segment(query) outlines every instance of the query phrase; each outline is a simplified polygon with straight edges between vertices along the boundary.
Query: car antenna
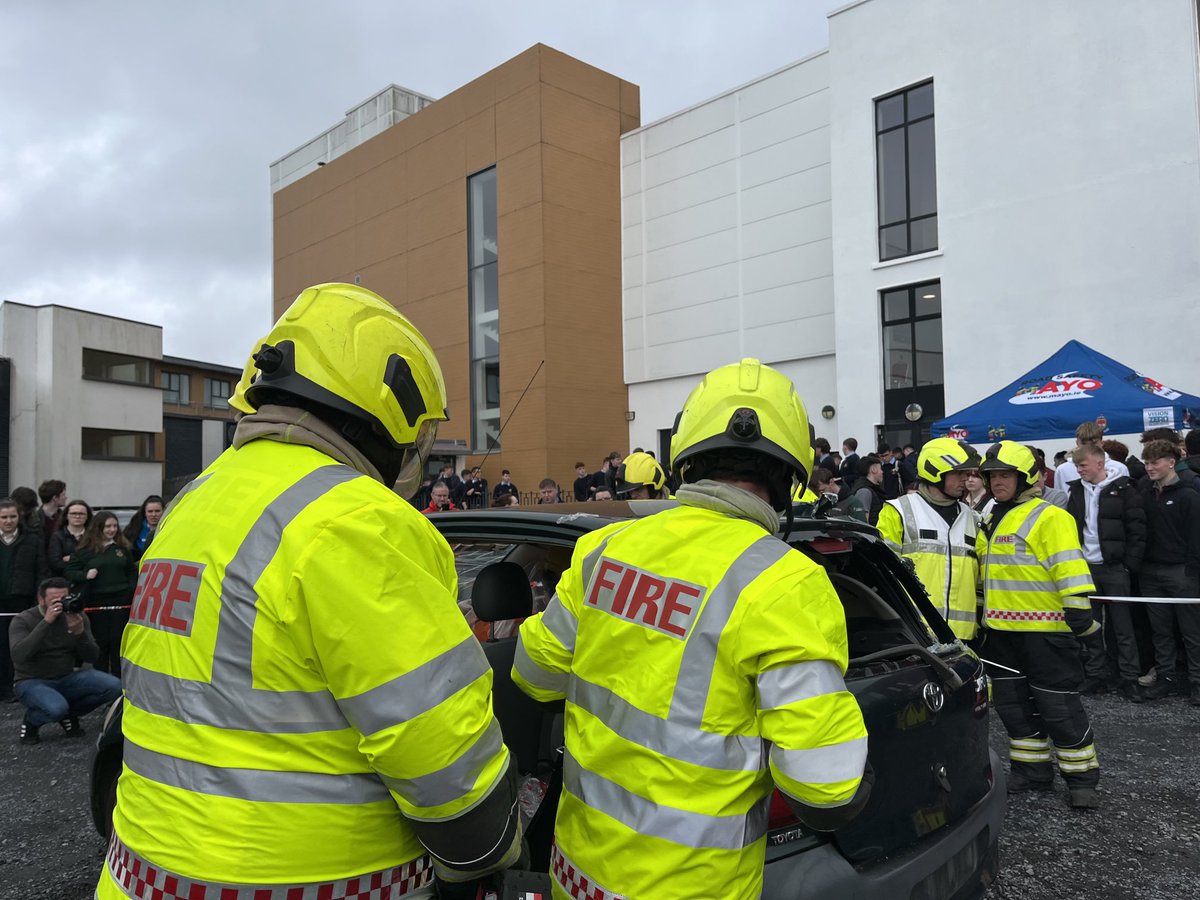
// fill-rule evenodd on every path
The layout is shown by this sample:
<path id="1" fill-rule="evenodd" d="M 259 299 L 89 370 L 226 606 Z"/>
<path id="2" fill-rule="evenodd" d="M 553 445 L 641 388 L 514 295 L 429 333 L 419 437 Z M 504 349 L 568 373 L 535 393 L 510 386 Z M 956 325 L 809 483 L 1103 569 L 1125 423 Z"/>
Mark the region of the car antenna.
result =
<path id="1" fill-rule="evenodd" d="M 496 438 L 488 442 L 489 446 L 485 455 L 478 465 L 481 468 L 485 464 L 493 449 L 499 446 L 499 441 L 508 422 L 520 404 L 544 364 L 544 359 L 543 357 L 518 400 L 509 413 L 497 434 Z"/>

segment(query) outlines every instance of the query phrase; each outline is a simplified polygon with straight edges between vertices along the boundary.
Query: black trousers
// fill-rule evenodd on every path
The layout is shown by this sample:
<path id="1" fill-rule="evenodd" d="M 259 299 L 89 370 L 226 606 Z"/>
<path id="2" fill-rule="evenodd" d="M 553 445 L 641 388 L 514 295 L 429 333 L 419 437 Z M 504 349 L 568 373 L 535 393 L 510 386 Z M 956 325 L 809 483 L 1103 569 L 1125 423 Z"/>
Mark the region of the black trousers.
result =
<path id="1" fill-rule="evenodd" d="M 1175 675 L 1177 667 L 1177 655 L 1175 629 L 1177 624 L 1183 639 L 1189 676 L 1193 689 L 1200 687 L 1200 604 L 1179 605 L 1150 603 L 1146 605 L 1150 620 L 1159 675 Z M 1197 597 L 1199 588 L 1196 578 L 1187 575 L 1183 564 L 1171 565 L 1144 563 L 1138 574 L 1142 597 Z"/>
<path id="2" fill-rule="evenodd" d="M 13 685 L 14 671 L 11 658 L 9 639 L 9 629 L 13 616 L 5 614 L 0 614 L 0 698 L 7 698 L 13 694 Z"/>
<path id="3" fill-rule="evenodd" d="M 1093 652 L 1099 645 L 1081 642 L 1081 653 L 1085 674 L 1090 678 L 1104 679 L 1109 675 L 1115 661 L 1121 680 L 1134 681 L 1142 672 L 1132 612 L 1131 603 L 1093 603 L 1093 615 L 1102 626 L 1106 653 Z M 1088 564 L 1098 593 L 1102 595 L 1131 596 L 1129 572 L 1124 565 Z"/>
<path id="4" fill-rule="evenodd" d="M 88 614 L 93 635 L 99 648 L 99 656 L 94 666 L 97 670 L 111 674 L 119 678 L 121 674 L 120 659 L 121 638 L 125 627 L 129 620 L 129 609 L 94 611 Z M 117 605 L 123 601 L 116 600 L 109 601 L 99 599 L 91 601 L 97 606 Z"/>
<path id="5" fill-rule="evenodd" d="M 1034 781 L 1050 783 L 1054 777 L 1051 744 L 1063 779 L 1072 788 L 1094 788 L 1099 782 L 1099 768 L 1089 721 L 1078 692 L 1083 676 L 1079 655 L 1079 643 L 1072 634 L 1063 632 L 1011 632 L 988 629 L 982 655 L 987 663 L 993 687 L 993 702 L 1010 738 L 1010 757 L 1012 770 Z"/>

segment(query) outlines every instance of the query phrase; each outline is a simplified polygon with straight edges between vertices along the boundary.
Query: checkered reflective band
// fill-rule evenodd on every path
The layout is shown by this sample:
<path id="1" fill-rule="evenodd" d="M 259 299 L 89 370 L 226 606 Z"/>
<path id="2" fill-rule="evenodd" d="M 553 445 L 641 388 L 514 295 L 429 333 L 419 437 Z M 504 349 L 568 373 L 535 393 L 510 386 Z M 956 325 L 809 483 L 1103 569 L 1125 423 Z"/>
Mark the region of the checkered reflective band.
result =
<path id="1" fill-rule="evenodd" d="M 1065 621 L 1065 615 L 1060 611 L 1016 610 L 999 610 L 989 609 L 986 614 L 987 619 L 1014 621 Z"/>
<path id="2" fill-rule="evenodd" d="M 350 878 L 323 883 L 254 885 L 204 882 L 174 874 L 150 863 L 124 845 L 114 832 L 106 860 L 110 874 L 126 894 L 134 900 L 396 900 L 432 882 L 433 874 L 432 862 L 426 855 L 406 864 Z"/>
<path id="3" fill-rule="evenodd" d="M 589 877 L 583 874 L 560 850 L 555 843 L 552 848 L 551 863 L 551 873 L 573 900 L 628 900 L 622 895 L 617 894 L 598 885 Z"/>

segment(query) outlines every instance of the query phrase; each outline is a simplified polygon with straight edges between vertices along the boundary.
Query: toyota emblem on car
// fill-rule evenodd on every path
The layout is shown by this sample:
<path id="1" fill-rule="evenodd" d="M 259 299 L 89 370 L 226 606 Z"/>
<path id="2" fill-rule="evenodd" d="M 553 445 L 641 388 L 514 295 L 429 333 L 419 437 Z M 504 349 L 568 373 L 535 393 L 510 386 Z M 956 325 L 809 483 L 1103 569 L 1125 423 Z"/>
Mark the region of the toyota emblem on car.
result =
<path id="1" fill-rule="evenodd" d="M 945 700 L 944 694 L 941 686 L 933 682 L 928 682 L 923 689 L 923 697 L 926 704 L 932 712 L 939 712 L 943 707 Z"/>

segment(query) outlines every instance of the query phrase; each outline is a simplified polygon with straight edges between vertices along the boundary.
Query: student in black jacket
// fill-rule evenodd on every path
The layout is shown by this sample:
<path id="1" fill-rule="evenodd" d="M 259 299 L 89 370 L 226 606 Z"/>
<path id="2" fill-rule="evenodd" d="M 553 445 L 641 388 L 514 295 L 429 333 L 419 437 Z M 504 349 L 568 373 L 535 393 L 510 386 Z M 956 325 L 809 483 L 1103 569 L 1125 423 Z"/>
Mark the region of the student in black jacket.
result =
<path id="1" fill-rule="evenodd" d="M 21 513 L 18 504 L 10 498 L 0 499 L 0 613 L 19 613 L 35 605 L 37 584 L 47 576 L 45 550 L 41 535 L 28 530 L 21 521 Z M 12 699 L 14 674 L 9 643 L 9 629 L 13 615 L 0 615 L 0 701 Z"/>
<path id="2" fill-rule="evenodd" d="M 1146 546 L 1146 517 L 1141 494 L 1128 476 L 1109 474 L 1106 470 L 1105 451 L 1095 444 L 1082 444 L 1073 452 L 1073 461 L 1080 477 L 1062 486 L 1068 493 L 1067 510 L 1076 521 L 1082 548 L 1099 595 L 1130 596 L 1130 573 L 1139 570 Z M 1086 680 L 1082 689 L 1085 694 L 1102 691 L 1110 677 L 1110 656 L 1115 657 L 1120 678 L 1119 689 L 1129 699 L 1139 703 L 1141 699 L 1137 678 L 1142 672 L 1131 609 L 1127 603 L 1114 602 L 1109 604 L 1093 604 L 1093 614 L 1115 646 L 1107 655 L 1089 652 L 1092 645 L 1080 642 Z"/>
<path id="3" fill-rule="evenodd" d="M 1147 548 L 1139 576 L 1142 596 L 1171 598 L 1200 596 L 1200 494 L 1183 484 L 1175 467 L 1181 456 L 1178 446 L 1168 441 L 1154 440 L 1144 445 L 1143 456 L 1150 484 L 1143 494 L 1147 518 Z M 1144 693 L 1149 700 L 1182 692 L 1182 682 L 1176 670 L 1175 626 L 1177 621 L 1185 645 L 1191 688 L 1191 704 L 1200 707 L 1200 604 L 1180 605 L 1149 603 L 1148 607 L 1158 668 L 1156 683 Z"/>

